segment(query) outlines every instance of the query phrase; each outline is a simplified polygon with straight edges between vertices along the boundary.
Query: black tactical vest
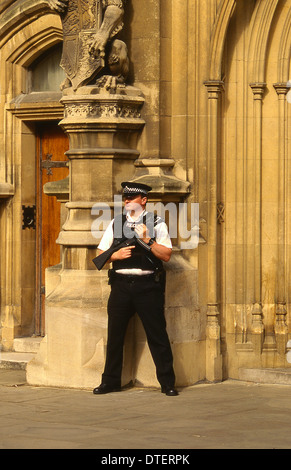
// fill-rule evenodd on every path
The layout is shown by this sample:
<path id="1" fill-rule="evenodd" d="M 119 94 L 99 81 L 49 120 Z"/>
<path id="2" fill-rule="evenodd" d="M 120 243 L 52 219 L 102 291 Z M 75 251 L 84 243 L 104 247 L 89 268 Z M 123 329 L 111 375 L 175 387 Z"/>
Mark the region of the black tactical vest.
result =
<path id="1" fill-rule="evenodd" d="M 136 242 L 134 244 L 135 248 L 132 250 L 132 254 L 130 258 L 123 260 L 117 260 L 113 262 L 113 270 L 140 268 L 138 269 L 154 271 L 157 269 L 163 269 L 163 262 L 157 258 L 149 251 L 143 248 Z M 135 223 L 127 221 L 125 214 L 121 214 L 114 219 L 113 228 L 114 238 L 113 245 L 117 245 L 125 238 L 132 238 L 134 227 L 138 224 L 146 224 L 149 230 L 151 238 L 155 239 L 154 234 L 154 228 L 158 223 L 163 222 L 161 218 L 151 213 L 147 213 L 141 220 Z"/>

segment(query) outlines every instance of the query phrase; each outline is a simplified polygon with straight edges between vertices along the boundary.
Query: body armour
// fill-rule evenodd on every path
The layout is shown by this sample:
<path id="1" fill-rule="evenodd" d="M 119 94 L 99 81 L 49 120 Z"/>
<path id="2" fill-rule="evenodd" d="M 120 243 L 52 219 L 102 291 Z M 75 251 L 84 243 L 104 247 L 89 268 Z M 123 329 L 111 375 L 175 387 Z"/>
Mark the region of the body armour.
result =
<path id="1" fill-rule="evenodd" d="M 163 269 L 163 262 L 157 258 L 149 251 L 143 248 L 136 242 L 134 245 L 135 247 L 130 258 L 119 260 L 113 262 L 113 270 L 128 269 L 134 269 L 134 268 L 154 271 Z M 155 240 L 154 233 L 154 228 L 158 223 L 163 222 L 161 218 L 151 213 L 147 213 L 139 222 L 135 223 L 129 222 L 124 214 L 118 216 L 114 219 L 113 228 L 114 237 L 113 244 L 117 245 L 125 238 L 131 238 L 134 234 L 134 227 L 138 224 L 145 224 L 149 230 L 151 238 Z M 115 230 L 117 224 L 119 229 L 122 227 L 122 230 Z"/>

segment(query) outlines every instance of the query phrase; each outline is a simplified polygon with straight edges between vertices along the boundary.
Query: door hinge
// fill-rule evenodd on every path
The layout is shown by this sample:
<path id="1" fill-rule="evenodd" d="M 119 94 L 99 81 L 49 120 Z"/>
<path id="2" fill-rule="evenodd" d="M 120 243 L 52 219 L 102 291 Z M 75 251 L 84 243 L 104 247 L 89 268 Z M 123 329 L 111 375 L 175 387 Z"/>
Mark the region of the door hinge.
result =
<path id="1" fill-rule="evenodd" d="M 69 163 L 68 161 L 52 161 L 52 159 L 53 155 L 48 153 L 47 155 L 46 153 L 46 159 L 41 161 L 41 169 L 46 169 L 47 171 L 47 175 L 52 175 L 52 168 L 59 168 L 68 167 Z"/>

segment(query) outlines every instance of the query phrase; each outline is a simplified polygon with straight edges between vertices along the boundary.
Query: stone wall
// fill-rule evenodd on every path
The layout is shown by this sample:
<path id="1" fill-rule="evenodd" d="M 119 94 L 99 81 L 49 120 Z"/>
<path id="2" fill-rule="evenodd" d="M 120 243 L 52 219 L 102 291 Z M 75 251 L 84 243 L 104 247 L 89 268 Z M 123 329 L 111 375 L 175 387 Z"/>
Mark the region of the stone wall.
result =
<path id="1" fill-rule="evenodd" d="M 107 169 L 102 178 L 102 198 L 109 203 L 124 176 L 154 184 L 153 201 L 199 203 L 199 243 L 198 248 L 181 250 L 181 241 L 178 237 L 168 271 L 166 317 L 174 354 L 178 385 L 188 385 L 204 379 L 215 381 L 228 377 L 238 378 L 241 367 L 287 367 L 286 354 L 289 336 L 290 204 L 289 184 L 290 128 L 290 104 L 286 99 L 290 74 L 290 40 L 291 2 L 276 0 L 189 0 L 132 0 L 127 2 L 124 28 L 120 37 L 127 43 L 130 60 L 129 85 L 140 91 L 144 101 L 140 117 L 145 123 L 130 142 L 131 156 L 124 159 L 117 153 L 104 163 Z M 32 123 L 42 120 L 63 119 L 63 107 L 55 97 L 45 102 L 41 99 L 28 103 L 19 97 L 26 93 L 28 65 L 41 53 L 61 40 L 61 23 L 59 17 L 51 13 L 44 1 L 16 0 L 0 12 L 1 111 L 0 116 L 1 267 L 1 325 L 2 347 L 10 350 L 14 337 L 33 334 L 27 326 L 31 320 L 21 301 L 24 285 L 25 243 L 33 248 L 34 240 L 25 240 L 21 228 L 21 206 L 26 196 L 33 202 L 33 196 L 27 191 L 25 173 L 27 141 L 33 148 L 35 136 Z M 94 371 L 102 369 L 106 339 L 105 323 L 106 273 L 94 273 L 88 268 L 86 251 L 83 264 L 70 265 L 62 280 L 67 287 L 73 275 L 81 275 L 87 290 L 98 275 L 100 305 L 96 309 L 98 294 L 94 294 L 87 325 L 82 304 L 74 319 L 81 331 L 74 361 L 79 367 L 74 378 L 68 371 L 68 359 L 76 334 L 65 327 L 70 323 L 67 306 L 53 308 L 38 358 L 28 369 L 31 382 L 61 385 L 90 387 L 98 376 Z M 135 318 L 128 333 L 124 382 L 133 379 L 144 385 L 156 385 L 153 366 L 139 321 Z M 49 300 L 60 292 L 56 270 L 47 273 Z M 71 200 L 69 225 L 78 220 L 78 206 Z M 101 336 L 88 327 L 95 318 L 103 332 Z M 33 173 L 33 156 L 28 162 Z M 130 362 L 133 350 L 137 361 Z M 33 289 L 33 282 L 25 287 Z"/>

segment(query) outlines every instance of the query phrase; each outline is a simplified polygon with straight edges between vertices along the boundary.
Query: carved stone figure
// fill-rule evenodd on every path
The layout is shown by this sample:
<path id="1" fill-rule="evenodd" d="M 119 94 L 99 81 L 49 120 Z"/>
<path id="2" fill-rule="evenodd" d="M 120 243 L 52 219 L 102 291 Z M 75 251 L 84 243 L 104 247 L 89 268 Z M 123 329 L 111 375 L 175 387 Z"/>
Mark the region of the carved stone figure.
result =
<path id="1" fill-rule="evenodd" d="M 90 83 L 99 75 L 101 75 L 96 82 L 98 86 L 115 90 L 117 83 L 123 83 L 127 77 L 129 60 L 127 54 L 127 48 L 124 42 L 116 39 L 111 42 L 112 38 L 123 28 L 124 5 L 126 0 L 48 0 L 49 7 L 59 13 L 61 17 L 63 28 L 63 52 L 60 66 L 65 70 L 67 78 L 60 87 L 63 89 L 72 86 L 74 90 Z M 104 75 L 106 65 L 109 70 L 108 75 Z"/>

